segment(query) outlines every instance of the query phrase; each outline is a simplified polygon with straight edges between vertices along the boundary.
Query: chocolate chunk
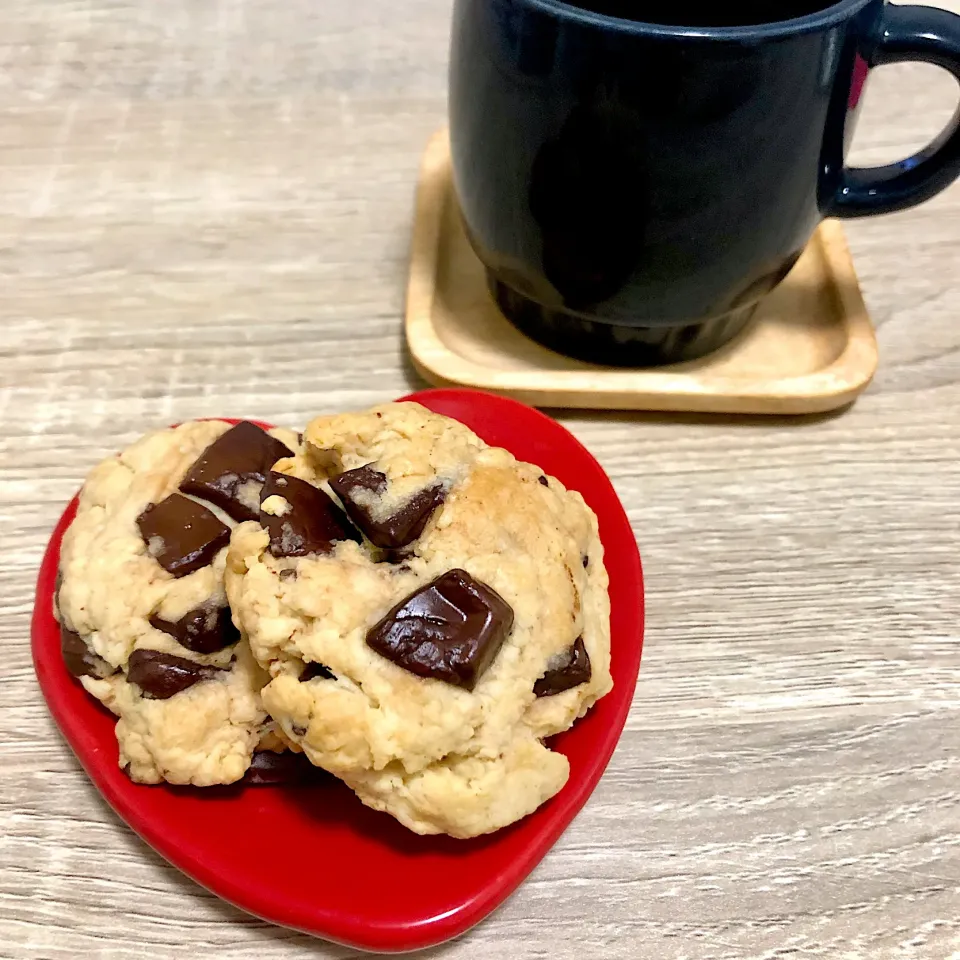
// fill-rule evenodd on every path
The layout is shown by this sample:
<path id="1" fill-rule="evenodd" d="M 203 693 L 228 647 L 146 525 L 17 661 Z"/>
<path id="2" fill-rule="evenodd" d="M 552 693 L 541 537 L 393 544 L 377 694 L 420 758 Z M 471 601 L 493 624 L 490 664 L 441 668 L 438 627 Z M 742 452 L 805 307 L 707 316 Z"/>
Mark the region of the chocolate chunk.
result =
<path id="1" fill-rule="evenodd" d="M 375 520 L 372 500 L 385 494 L 387 489 L 387 477 L 368 465 L 341 474 L 330 481 L 330 485 L 342 502 L 352 521 L 375 546 L 389 550 L 395 550 L 407 546 L 418 538 L 435 510 L 444 501 L 445 493 L 442 484 L 435 484 L 415 494 L 393 515 Z"/>
<path id="2" fill-rule="evenodd" d="M 499 594 L 464 571 L 456 569 L 444 574 L 397 605 L 367 633 L 366 641 L 371 648 L 405 669 L 419 676 L 436 679 L 472 690 L 480 677 L 491 664 L 513 625 L 514 611 Z"/>
<path id="3" fill-rule="evenodd" d="M 61 643 L 61 651 L 64 663 L 69 673 L 75 677 L 87 676 L 102 679 L 112 675 L 116 670 L 92 650 L 79 634 L 62 625 L 60 629 Z"/>
<path id="4" fill-rule="evenodd" d="M 267 474 L 277 461 L 294 454 L 287 446 L 252 423 L 244 421 L 233 427 L 222 435 L 204 451 L 190 469 L 180 486 L 181 491 L 210 501 L 238 521 L 257 519 L 259 511 L 259 493 Z"/>
<path id="5" fill-rule="evenodd" d="M 90 676 L 90 670 L 86 660 L 89 650 L 87 645 L 80 635 L 61 625 L 60 630 L 62 656 L 68 671 L 75 677 Z"/>
<path id="6" fill-rule="evenodd" d="M 293 568 L 288 568 L 280 570 L 279 574 L 280 581 L 291 581 L 297 579 L 297 571 Z"/>
<path id="7" fill-rule="evenodd" d="M 327 771 L 313 765 L 303 753 L 288 751 L 280 753 L 267 750 L 253 754 L 252 762 L 241 782 L 248 785 L 273 785 L 277 784 L 296 785 L 304 785 L 316 783 L 332 782 L 334 778 Z"/>
<path id="8" fill-rule="evenodd" d="M 240 640 L 239 632 L 233 624 L 229 607 L 207 602 L 189 611 L 180 620 L 173 622 L 165 620 L 156 615 L 151 616 L 149 620 L 151 625 L 176 639 L 182 646 L 196 653 L 205 654 L 214 653 Z"/>
<path id="9" fill-rule="evenodd" d="M 291 732 L 294 738 L 301 738 L 305 736 L 307 732 L 307 727 L 297 724 L 291 724 Z"/>
<path id="10" fill-rule="evenodd" d="M 538 479 L 538 482 L 545 487 L 549 487 L 549 481 L 545 475 L 541 475 Z"/>
<path id="11" fill-rule="evenodd" d="M 589 556 L 585 555 L 584 555 L 582 559 L 582 565 L 584 569 L 588 568 L 589 564 Z"/>
<path id="12" fill-rule="evenodd" d="M 317 662 L 309 662 L 299 676 L 299 682 L 307 682 L 314 679 L 336 679 L 336 675 L 324 664 Z"/>
<path id="13" fill-rule="evenodd" d="M 334 502 L 324 491 L 299 478 L 270 472 L 263 487 L 261 505 L 271 496 L 282 497 L 288 503 L 281 516 L 276 516 L 261 509 L 259 519 L 270 535 L 269 551 L 275 557 L 295 557 L 318 553 L 330 553 L 336 541 L 353 540 L 359 542 L 360 537 Z"/>
<path id="14" fill-rule="evenodd" d="M 137 519 L 141 536 L 147 546 L 147 551 L 161 566 L 175 577 L 179 578 L 211 563 L 218 551 L 229 542 L 230 529 L 207 508 L 175 492 L 159 503 L 149 505 Z"/>
<path id="15" fill-rule="evenodd" d="M 385 494 L 388 486 L 386 475 L 368 465 L 339 474 L 331 480 L 331 487 L 344 503 L 352 502 L 358 492 L 366 491 L 378 496 Z"/>
<path id="16" fill-rule="evenodd" d="M 167 699 L 199 682 L 212 679 L 219 673 L 224 672 L 219 668 L 201 665 L 190 660 L 154 650 L 139 649 L 133 652 L 128 659 L 127 680 L 139 686 L 144 697 L 151 699 Z"/>
<path id="17" fill-rule="evenodd" d="M 542 677 L 537 680 L 534 686 L 534 693 L 539 698 L 558 694 L 587 682 L 591 679 L 592 671 L 589 657 L 581 637 L 566 651 L 553 659 L 548 669 Z"/>
<path id="18" fill-rule="evenodd" d="M 386 562 L 397 566 L 402 571 L 404 567 L 409 570 L 407 562 L 415 556 L 415 549 L 411 546 L 397 549 L 388 549 L 380 551 L 379 562 Z"/>

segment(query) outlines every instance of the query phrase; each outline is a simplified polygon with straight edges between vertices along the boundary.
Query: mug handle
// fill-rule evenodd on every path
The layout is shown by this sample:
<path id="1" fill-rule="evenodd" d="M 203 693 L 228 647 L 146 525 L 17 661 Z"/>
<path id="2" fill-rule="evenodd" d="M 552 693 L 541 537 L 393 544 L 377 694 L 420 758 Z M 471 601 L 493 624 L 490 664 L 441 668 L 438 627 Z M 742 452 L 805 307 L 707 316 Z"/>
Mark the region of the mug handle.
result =
<path id="1" fill-rule="evenodd" d="M 960 174 L 960 106 L 954 117 L 938 137 L 917 154 L 897 163 L 879 167 L 844 169 L 828 215 L 845 218 L 882 214 L 905 209 L 928 200 L 951 184 Z M 948 71 L 960 82 L 960 16 L 938 8 L 912 5 L 901 6 L 888 4 L 876 20 L 866 42 L 863 55 L 869 67 L 908 61 L 931 63 Z"/>

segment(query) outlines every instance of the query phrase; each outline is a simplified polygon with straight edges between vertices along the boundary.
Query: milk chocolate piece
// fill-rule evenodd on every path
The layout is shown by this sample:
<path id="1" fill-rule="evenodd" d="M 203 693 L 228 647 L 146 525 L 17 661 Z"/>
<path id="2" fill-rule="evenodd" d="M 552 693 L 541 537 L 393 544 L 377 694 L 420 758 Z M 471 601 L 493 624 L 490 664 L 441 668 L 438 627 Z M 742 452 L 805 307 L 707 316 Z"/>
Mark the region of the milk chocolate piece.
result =
<path id="1" fill-rule="evenodd" d="M 159 503 L 149 505 L 137 519 L 141 536 L 147 546 L 147 553 L 177 579 L 211 563 L 218 551 L 229 542 L 230 529 L 207 508 L 175 492 Z"/>
<path id="2" fill-rule="evenodd" d="M 282 497 L 289 505 L 280 517 L 261 511 L 259 519 L 270 535 L 269 551 L 275 557 L 296 557 L 331 552 L 336 541 L 351 540 L 359 541 L 359 536 L 333 501 L 325 492 L 298 478 L 271 472 L 263 486 L 261 504 L 272 496 Z"/>
<path id="3" fill-rule="evenodd" d="M 313 765 L 303 753 L 287 751 L 281 753 L 265 750 L 254 754 L 250 766 L 242 780 L 243 784 L 259 786 L 283 784 L 293 786 L 332 782 L 334 778 L 327 771 Z"/>
<path id="4" fill-rule="evenodd" d="M 324 664 L 317 662 L 309 662 L 305 667 L 298 678 L 300 682 L 307 682 L 314 679 L 336 679 L 335 674 Z"/>
<path id="5" fill-rule="evenodd" d="M 204 451 L 190 469 L 179 488 L 184 492 L 209 501 L 238 521 L 257 519 L 259 511 L 259 492 L 268 472 L 278 460 L 294 455 L 287 446 L 250 422 L 243 421 L 225 432 Z"/>
<path id="6" fill-rule="evenodd" d="M 212 679 L 219 673 L 224 672 L 219 668 L 199 664 L 187 659 L 153 650 L 138 649 L 129 656 L 127 671 L 127 680 L 139 686 L 144 697 L 151 699 L 167 699 L 201 681 Z"/>
<path id="7" fill-rule="evenodd" d="M 407 546 L 418 538 L 435 510 L 444 501 L 445 493 L 442 484 L 435 484 L 415 494 L 393 515 L 377 520 L 364 493 L 382 496 L 387 491 L 387 477 L 368 465 L 341 474 L 330 481 L 330 485 L 342 502 L 351 520 L 375 546 L 388 550 L 395 550 Z"/>
<path id="8" fill-rule="evenodd" d="M 436 679 L 471 690 L 492 662 L 513 625 L 514 613 L 509 604 L 492 589 L 462 570 L 454 569 L 444 574 L 397 605 L 367 633 L 366 641 L 371 648 L 417 676 Z"/>
<path id="9" fill-rule="evenodd" d="M 587 682 L 591 679 L 592 671 L 589 656 L 585 648 L 582 637 L 579 637 L 567 651 L 554 658 L 545 674 L 537 680 L 534 686 L 534 693 L 539 698 L 558 694 Z"/>
<path id="10" fill-rule="evenodd" d="M 64 663 L 69 673 L 77 678 L 85 676 L 102 679 L 112 675 L 116 670 L 92 650 L 80 635 L 61 624 L 60 628 L 61 644 L 61 651 Z"/>
<path id="11" fill-rule="evenodd" d="M 239 632 L 233 624 L 229 607 L 207 602 L 189 611 L 179 620 L 175 622 L 165 620 L 156 615 L 151 616 L 149 620 L 151 625 L 176 639 L 182 646 L 196 653 L 205 654 L 213 653 L 237 642 L 240 638 Z"/>

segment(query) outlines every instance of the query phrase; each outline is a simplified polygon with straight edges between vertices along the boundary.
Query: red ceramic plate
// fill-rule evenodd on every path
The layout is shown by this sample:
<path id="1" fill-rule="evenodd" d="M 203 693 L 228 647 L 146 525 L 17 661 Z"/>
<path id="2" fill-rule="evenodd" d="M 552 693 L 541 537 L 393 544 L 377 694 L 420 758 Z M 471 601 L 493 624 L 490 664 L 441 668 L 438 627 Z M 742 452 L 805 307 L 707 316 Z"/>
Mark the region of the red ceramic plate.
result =
<path id="1" fill-rule="evenodd" d="M 118 769 L 113 717 L 89 697 L 63 666 L 51 602 L 62 534 L 76 512 L 75 500 L 57 524 L 40 571 L 32 629 L 33 656 L 40 686 L 58 725 L 94 783 L 121 818 L 166 859 L 217 895 L 269 921 L 370 951 L 407 951 L 433 945 L 460 934 L 484 918 L 514 890 L 544 856 L 588 799 L 613 753 L 630 707 L 640 661 L 643 629 L 643 595 L 641 565 L 633 533 L 612 485 L 596 461 L 574 437 L 553 420 L 515 401 L 465 390 L 436 390 L 408 397 L 470 426 L 482 438 L 542 467 L 582 494 L 597 514 L 609 572 L 612 603 L 612 668 L 616 688 L 554 746 L 570 758 L 571 778 L 560 794 L 522 822 L 490 836 L 470 841 L 413 835 L 388 816 L 368 810 L 343 785 L 290 788 L 270 787 L 178 788 L 135 785 Z"/>

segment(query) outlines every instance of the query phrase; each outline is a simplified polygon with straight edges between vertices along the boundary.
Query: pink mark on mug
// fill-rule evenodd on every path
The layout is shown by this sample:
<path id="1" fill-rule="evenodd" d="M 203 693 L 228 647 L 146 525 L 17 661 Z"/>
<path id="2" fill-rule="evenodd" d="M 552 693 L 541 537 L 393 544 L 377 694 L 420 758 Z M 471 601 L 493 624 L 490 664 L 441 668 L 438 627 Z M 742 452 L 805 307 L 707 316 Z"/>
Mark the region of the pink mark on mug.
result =
<path id="1" fill-rule="evenodd" d="M 848 109 L 853 110 L 857 108 L 862 97 L 870 68 L 861 55 L 857 54 L 855 62 L 849 105 Z"/>

